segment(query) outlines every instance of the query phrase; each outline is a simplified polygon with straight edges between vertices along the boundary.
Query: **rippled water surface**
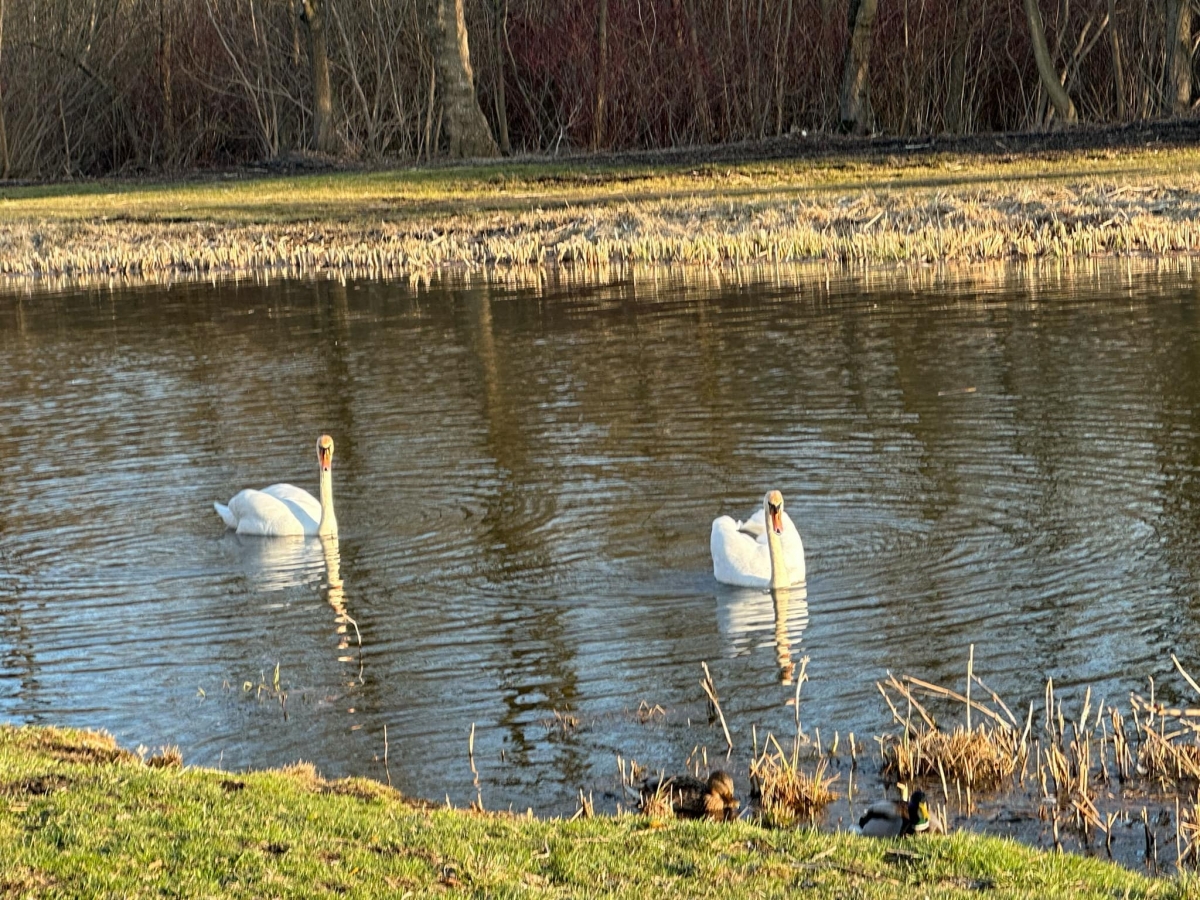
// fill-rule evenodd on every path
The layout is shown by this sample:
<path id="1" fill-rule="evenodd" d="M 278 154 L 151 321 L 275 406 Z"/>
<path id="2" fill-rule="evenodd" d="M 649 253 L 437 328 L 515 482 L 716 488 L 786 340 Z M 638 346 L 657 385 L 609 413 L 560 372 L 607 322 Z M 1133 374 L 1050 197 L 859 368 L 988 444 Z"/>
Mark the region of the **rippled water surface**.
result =
<path id="1" fill-rule="evenodd" d="M 188 762 L 243 769 L 311 759 L 325 775 L 388 776 L 404 791 L 465 804 L 477 796 L 467 752 L 471 730 L 484 805 L 569 813 L 581 786 L 611 809 L 619 791 L 615 753 L 655 769 L 679 769 L 696 746 L 723 752 L 724 738 L 706 721 L 699 663 L 709 662 L 741 756 L 757 732 L 791 732 L 792 667 L 810 657 L 802 704 L 806 725 L 869 736 L 889 723 L 874 682 L 891 670 L 958 685 L 973 642 L 978 672 L 1013 704 L 1040 695 L 1044 677 L 1118 698 L 1171 670 L 1169 652 L 1200 660 L 1200 276 L 1178 263 L 1165 270 L 1026 271 L 952 277 L 927 273 L 831 278 L 631 276 L 600 285 L 547 279 L 542 285 L 328 283 L 194 285 L 0 297 L 0 719 L 108 728 L 127 746 L 179 744 Z M 713 583 L 707 539 L 714 515 L 749 515 L 769 486 L 782 490 L 807 547 L 807 597 L 723 588 Z M 211 505 L 244 487 L 286 480 L 316 492 L 315 437 L 332 433 L 339 542 L 248 539 L 227 534 Z"/>

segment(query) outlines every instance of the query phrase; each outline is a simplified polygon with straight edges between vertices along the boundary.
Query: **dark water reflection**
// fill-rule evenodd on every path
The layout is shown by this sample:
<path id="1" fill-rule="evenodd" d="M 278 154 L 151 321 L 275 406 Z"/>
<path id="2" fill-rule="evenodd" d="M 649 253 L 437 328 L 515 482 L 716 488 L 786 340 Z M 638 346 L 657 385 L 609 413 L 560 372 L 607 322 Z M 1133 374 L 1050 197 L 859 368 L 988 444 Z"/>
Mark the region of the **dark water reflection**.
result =
<path id="1" fill-rule="evenodd" d="M 570 812 L 577 789 L 614 790 L 617 752 L 655 769 L 679 767 L 697 744 L 717 752 L 724 739 L 705 723 L 698 664 L 709 661 L 741 751 L 752 730 L 791 733 L 791 668 L 807 654 L 806 723 L 867 735 L 888 724 L 873 682 L 890 670 L 958 684 L 973 641 L 978 671 L 1012 703 L 1040 696 L 1043 677 L 1117 698 L 1170 671 L 1169 651 L 1200 663 L 1200 281 L 1185 261 L 1151 269 L 1104 267 L 948 276 L 925 273 L 806 280 L 658 274 L 593 285 L 548 279 L 539 285 L 326 283 L 196 286 L 0 297 L 0 439 L 5 451 L 0 528 L 0 717 L 108 728 L 128 745 L 180 744 L 188 762 L 246 768 L 312 759 L 324 773 L 380 776 L 386 724 L 392 780 L 405 791 L 465 803 L 475 796 L 466 750 L 472 722 L 485 804 Z M 778 605 L 769 594 L 720 588 L 711 581 L 707 531 L 717 513 L 749 514 L 768 485 L 782 489 L 808 548 L 808 593 Z M 316 490 L 313 439 L 332 432 L 340 541 L 261 541 L 224 534 L 210 502 L 281 479 Z M 277 663 L 287 703 L 242 685 L 271 685 Z M 668 712 L 644 725 L 634 713 L 642 700 Z M 563 731 L 554 712 L 577 716 L 579 729 Z"/>

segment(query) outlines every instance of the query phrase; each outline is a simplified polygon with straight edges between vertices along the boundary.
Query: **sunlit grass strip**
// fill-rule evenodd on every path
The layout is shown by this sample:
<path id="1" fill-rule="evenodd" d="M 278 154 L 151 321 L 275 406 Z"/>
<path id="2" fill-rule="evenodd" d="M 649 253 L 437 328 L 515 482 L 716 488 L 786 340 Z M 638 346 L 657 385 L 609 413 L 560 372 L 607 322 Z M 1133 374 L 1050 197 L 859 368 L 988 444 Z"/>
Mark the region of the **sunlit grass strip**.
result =
<path id="1" fill-rule="evenodd" d="M 1003 165 L 975 158 L 951 165 L 940 158 L 904 165 L 888 162 L 754 165 L 689 172 L 667 167 L 638 169 L 637 179 L 616 168 L 591 174 L 559 166 L 435 170 L 180 185 L 28 188 L 0 193 L 0 272 L 10 277 L 149 277 L 159 273 L 190 277 L 260 272 L 292 275 L 350 272 L 393 276 L 440 271 L 552 265 L 671 264 L 710 266 L 821 261 L 836 264 L 967 262 L 1200 254 L 1200 151 L 1177 150 L 1155 155 L 1072 156 L 1042 162 L 1040 171 L 1027 160 Z"/>
<path id="2" fill-rule="evenodd" d="M 1101 861 L 1035 851 L 1008 841 L 969 835 L 929 838 L 897 855 L 893 843 L 803 830 L 765 830 L 750 823 L 654 822 L 638 815 L 567 821 L 471 812 L 409 802 L 389 788 L 366 780 L 325 781 L 306 765 L 278 771 L 236 774 L 205 769 L 153 768 L 101 736 L 54 729 L 0 727 L 0 897 L 303 897 L 457 896 L 640 897 L 655 895 L 690 897 L 892 897 L 909 894 L 937 898 L 977 896 L 980 889 L 996 896 L 1079 897 L 1183 897 L 1191 882 L 1154 880 Z"/>

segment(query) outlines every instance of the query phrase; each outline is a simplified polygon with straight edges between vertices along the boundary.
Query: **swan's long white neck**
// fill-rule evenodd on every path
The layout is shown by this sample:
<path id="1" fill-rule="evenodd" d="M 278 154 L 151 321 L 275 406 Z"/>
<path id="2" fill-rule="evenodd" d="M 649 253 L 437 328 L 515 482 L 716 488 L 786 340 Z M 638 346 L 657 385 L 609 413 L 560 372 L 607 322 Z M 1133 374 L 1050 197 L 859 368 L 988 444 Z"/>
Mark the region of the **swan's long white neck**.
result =
<path id="1" fill-rule="evenodd" d="M 790 586 L 791 582 L 783 548 L 781 535 L 777 533 L 772 524 L 769 501 L 764 497 L 764 522 L 766 526 L 767 541 L 771 565 L 771 576 L 769 585 L 771 589 L 782 588 Z"/>
<path id="2" fill-rule="evenodd" d="M 318 527 L 317 534 L 321 536 L 337 534 L 337 523 L 333 500 L 331 471 L 330 467 L 320 466 L 320 491 L 321 517 Z"/>

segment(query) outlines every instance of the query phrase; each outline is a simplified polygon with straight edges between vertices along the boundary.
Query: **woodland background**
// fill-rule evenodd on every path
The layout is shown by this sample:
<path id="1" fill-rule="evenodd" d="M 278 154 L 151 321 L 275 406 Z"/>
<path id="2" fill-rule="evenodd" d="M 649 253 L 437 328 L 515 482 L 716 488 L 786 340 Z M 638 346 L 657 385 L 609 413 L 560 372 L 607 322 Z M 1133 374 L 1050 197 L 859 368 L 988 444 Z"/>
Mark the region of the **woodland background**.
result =
<path id="1" fill-rule="evenodd" d="M 1192 114 L 1200 11 L 1187 0 L 0 0 L 0 177 L 35 179 L 182 171 L 306 155 L 367 163 L 509 153 L 557 153 L 585 149 L 618 150 L 751 140 L 803 130 L 912 135 L 1041 129 L 1075 121 L 1109 123 Z M 474 116 L 474 132 L 464 139 L 464 116 Z M 1039 70 L 1038 31 L 1045 37 Z"/>

